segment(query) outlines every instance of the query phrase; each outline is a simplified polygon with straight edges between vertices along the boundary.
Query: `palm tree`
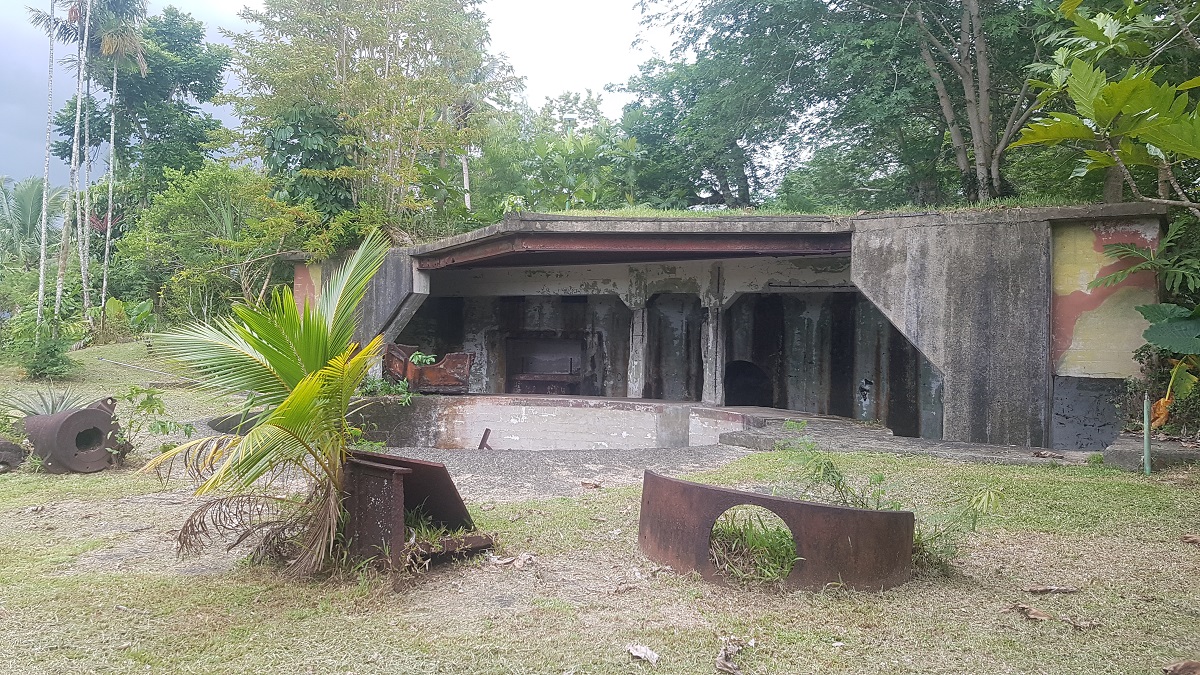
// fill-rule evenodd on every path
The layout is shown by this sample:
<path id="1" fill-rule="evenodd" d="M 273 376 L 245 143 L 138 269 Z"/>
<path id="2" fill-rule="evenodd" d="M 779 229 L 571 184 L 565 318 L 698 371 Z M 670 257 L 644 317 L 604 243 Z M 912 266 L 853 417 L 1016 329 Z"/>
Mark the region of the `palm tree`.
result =
<path id="1" fill-rule="evenodd" d="M 370 281 L 389 251 L 380 233 L 370 234 L 356 252 L 323 284 L 320 299 L 299 309 L 289 288 L 280 286 L 265 305 L 234 305 L 234 317 L 184 327 L 157 337 L 163 355 L 194 370 L 205 387 L 218 396 L 250 392 L 241 411 L 244 415 L 262 405 L 266 410 L 253 417 L 258 423 L 244 435 L 231 434 L 191 441 L 155 458 L 141 470 L 152 471 L 182 457 L 189 467 L 201 467 L 206 477 L 196 494 L 230 491 L 229 495 L 209 502 L 192 514 L 180 530 L 179 541 L 183 552 L 199 552 L 211 539 L 211 532 L 261 537 L 255 555 L 296 550 L 292 571 L 303 575 L 323 568 L 333 551 L 340 520 L 344 462 L 348 453 L 350 428 L 346 419 L 354 392 L 383 348 L 378 336 L 361 349 L 353 340 L 359 305 Z M 307 478 L 308 490 L 301 500 L 261 495 L 270 480 L 288 468 Z"/>
<path id="2" fill-rule="evenodd" d="M 72 200 L 75 226 L 78 231 L 84 316 L 91 305 L 91 294 L 89 262 L 90 246 L 90 190 L 90 153 L 80 147 L 80 139 L 85 90 L 90 94 L 91 75 L 88 67 L 89 57 L 103 52 L 104 40 L 99 24 L 134 23 L 145 14 L 145 0 L 69 0 L 67 21 L 57 21 L 53 14 L 30 9 L 32 23 L 47 31 L 52 38 L 76 46 L 76 57 L 73 65 L 76 71 L 76 107 L 68 197 Z M 64 227 L 64 235 L 60 241 L 59 266 L 56 284 L 55 313 L 57 317 L 61 310 L 69 237 Z M 85 179 L 80 181 L 80 159 L 87 163 L 83 172 Z M 82 132 L 90 136 L 90 124 Z"/>
<path id="3" fill-rule="evenodd" d="M 43 186 L 49 186 L 49 179 L 54 110 L 53 85 L 54 59 L 54 47 L 56 39 L 56 12 L 55 0 L 51 0 L 46 26 L 49 37 L 47 115 L 44 156 Z M 50 208 L 49 202 L 50 190 L 43 190 L 43 198 L 39 226 L 39 277 L 37 297 L 36 324 L 40 329 L 44 316 L 47 258 L 47 221 Z"/>
<path id="4" fill-rule="evenodd" d="M 138 66 L 141 75 L 145 77 L 147 70 L 140 30 L 137 25 L 145 16 L 146 10 L 145 0 L 130 0 L 122 12 L 110 12 L 101 26 L 100 54 L 112 60 L 112 79 L 110 109 L 110 124 L 108 172 L 108 195 L 105 220 L 105 242 L 102 269 L 102 285 L 99 300 L 102 305 L 107 301 L 107 288 L 112 238 L 114 189 L 116 178 L 116 114 L 118 99 L 118 72 L 122 61 L 132 57 Z M 104 313 L 100 317 L 103 324 Z"/>
<path id="5" fill-rule="evenodd" d="M 9 186 L 12 181 L 7 176 L 0 176 L 0 248 L 12 254 L 17 265 L 28 271 L 39 258 L 39 251 L 45 248 L 41 245 L 42 238 L 46 236 L 40 226 L 44 222 L 57 218 L 62 212 L 63 188 L 53 188 L 44 192 L 42 178 L 30 177 Z M 41 217 L 46 213 L 46 218 Z"/>

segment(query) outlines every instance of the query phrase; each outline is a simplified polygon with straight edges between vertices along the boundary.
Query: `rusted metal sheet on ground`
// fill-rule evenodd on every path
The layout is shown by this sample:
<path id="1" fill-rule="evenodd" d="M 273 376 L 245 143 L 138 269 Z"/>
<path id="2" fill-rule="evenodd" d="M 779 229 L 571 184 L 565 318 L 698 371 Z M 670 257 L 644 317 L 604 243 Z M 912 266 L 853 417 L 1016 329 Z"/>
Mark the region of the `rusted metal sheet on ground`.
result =
<path id="1" fill-rule="evenodd" d="M 882 590 L 909 581 L 915 519 L 912 512 L 864 510 L 788 499 L 677 480 L 647 470 L 644 475 L 639 531 L 639 545 L 648 558 L 684 573 L 694 571 L 710 582 L 723 580 L 709 559 L 709 544 L 712 527 L 721 514 L 734 506 L 751 505 L 763 507 L 778 515 L 791 530 L 799 559 L 784 583 L 787 588 L 820 590 L 832 584 L 858 590 Z"/>
<path id="2" fill-rule="evenodd" d="M 351 455 L 351 460 L 402 469 L 404 477 L 403 508 L 409 511 L 419 510 L 437 526 L 449 529 L 472 529 L 474 525 L 468 510 L 444 464 L 391 455 L 355 450 Z"/>
<path id="3" fill-rule="evenodd" d="M 406 345 L 388 344 L 385 350 L 383 367 L 386 374 L 393 380 L 404 379 L 408 381 L 410 391 L 431 394 L 468 394 L 470 369 L 474 358 L 474 353 L 456 352 L 447 354 L 433 364 L 421 366 L 412 363 L 408 358 L 418 349 L 414 346 Z"/>
<path id="4" fill-rule="evenodd" d="M 452 531 L 474 529 L 474 523 L 444 464 L 364 451 L 353 451 L 346 464 L 344 504 L 348 515 L 345 530 L 350 558 L 357 560 L 385 560 L 391 569 L 402 569 L 413 555 L 432 560 L 477 552 L 491 547 L 494 542 L 490 536 L 479 534 L 453 534 L 435 542 L 408 542 L 405 520 L 406 513 L 418 511 L 434 525 Z"/>
<path id="5" fill-rule="evenodd" d="M 42 468 L 49 473 L 63 473 L 67 472 L 90 473 L 99 471 L 109 466 L 117 450 L 116 435 L 118 428 L 113 416 L 116 400 L 110 397 L 98 401 L 85 408 L 68 410 L 50 415 L 35 415 L 24 418 L 25 431 L 34 448 L 33 452 L 42 459 Z"/>

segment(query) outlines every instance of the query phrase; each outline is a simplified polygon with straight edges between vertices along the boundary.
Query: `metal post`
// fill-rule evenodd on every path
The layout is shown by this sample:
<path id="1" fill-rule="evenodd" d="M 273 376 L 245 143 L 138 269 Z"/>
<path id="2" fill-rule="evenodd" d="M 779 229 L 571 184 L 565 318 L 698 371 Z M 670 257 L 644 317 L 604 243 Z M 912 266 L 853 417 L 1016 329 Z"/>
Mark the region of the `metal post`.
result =
<path id="1" fill-rule="evenodd" d="M 1151 404 L 1148 393 L 1144 396 L 1143 427 L 1143 465 L 1145 475 L 1150 475 L 1151 471 L 1151 455 L 1150 444 L 1151 440 L 1150 436 L 1151 428 Z"/>

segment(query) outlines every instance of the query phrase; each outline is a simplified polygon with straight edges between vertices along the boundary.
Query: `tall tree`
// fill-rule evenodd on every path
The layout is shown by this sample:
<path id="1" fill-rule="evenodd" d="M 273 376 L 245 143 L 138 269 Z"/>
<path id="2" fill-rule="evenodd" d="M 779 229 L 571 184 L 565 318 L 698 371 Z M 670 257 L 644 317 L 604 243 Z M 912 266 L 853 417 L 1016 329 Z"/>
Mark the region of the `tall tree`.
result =
<path id="1" fill-rule="evenodd" d="M 643 112 L 660 112 L 664 101 L 682 112 L 680 123 L 659 125 L 671 138 L 695 134 L 703 144 L 732 128 L 743 130 L 746 137 L 737 144 L 763 164 L 782 148 L 784 157 L 801 157 L 814 148 L 837 146 L 846 157 L 871 149 L 885 160 L 878 172 L 907 175 L 915 199 L 940 200 L 940 163 L 951 158 L 961 177 L 961 194 L 968 200 L 987 199 L 1009 191 L 1002 174 L 1004 149 L 1033 104 L 1023 70 L 1034 47 L 1033 30 L 1036 20 L 1020 0 L 943 2 L 938 0 L 864 2 L 703 0 L 693 3 L 647 0 L 645 21 L 672 25 L 678 37 L 674 61 L 644 73 L 629 84 L 635 92 L 673 92 L 671 97 L 641 96 Z"/>
<path id="2" fill-rule="evenodd" d="M 510 77 L 494 77 L 486 66 L 487 26 L 476 0 L 369 0 L 359 3 L 330 3 L 319 0 L 266 0 L 262 11 L 244 10 L 242 17 L 256 26 L 253 30 L 231 36 L 236 51 L 235 64 L 240 84 L 234 103 L 243 120 L 244 141 L 285 182 L 301 190 L 292 198 L 343 199 L 347 191 L 350 204 L 374 206 L 389 214 L 429 208 L 437 203 L 420 188 L 429 169 L 460 153 L 475 139 L 488 115 L 487 106 L 463 106 L 463 83 L 471 82 L 471 100 L 483 100 L 501 95 L 514 84 Z"/>
<path id="3" fill-rule="evenodd" d="M 110 258 L 112 244 L 114 188 L 116 184 L 117 168 L 116 144 L 118 95 L 119 89 L 118 76 L 121 64 L 129 58 L 135 62 L 142 77 L 147 75 L 147 65 L 143 54 L 142 39 L 138 25 L 145 17 L 146 9 L 144 0 L 132 0 L 124 12 L 110 14 L 101 26 L 100 55 L 112 61 L 112 81 L 110 90 L 109 147 L 106 213 L 104 221 L 105 239 L 102 266 L 102 278 L 100 298 L 101 306 L 107 301 Z M 106 314 L 101 313 L 102 324 Z"/>
<path id="4" fill-rule="evenodd" d="M 49 46 L 47 88 L 47 109 L 46 132 L 44 146 L 43 186 L 49 186 L 49 179 L 54 110 L 53 95 L 54 49 L 56 38 L 57 20 L 55 0 L 50 0 L 49 11 L 46 16 L 47 21 L 46 30 L 49 36 Z M 39 222 L 39 273 L 36 320 L 39 329 L 43 322 L 46 290 L 47 254 L 49 200 L 49 190 L 43 189 L 43 199 Z"/>
<path id="5" fill-rule="evenodd" d="M 135 68 L 117 67 L 116 90 L 120 93 L 113 110 L 111 60 L 96 58 L 96 63 L 103 63 L 99 86 L 109 94 L 109 108 L 97 111 L 91 124 L 107 126 L 116 115 L 115 156 L 119 180 L 127 179 L 124 193 L 132 206 L 146 207 L 152 195 L 162 191 L 167 185 L 165 169 L 195 171 L 212 155 L 213 136 L 222 128 L 220 122 L 198 108 L 201 104 L 211 102 L 223 89 L 223 75 L 231 54 L 226 46 L 205 42 L 205 25 L 173 7 L 167 7 L 162 13 L 148 18 L 134 34 L 128 27 L 117 29 L 110 37 L 107 49 L 133 49 L 128 54 L 139 67 Z M 60 137 L 72 138 L 74 116 L 60 111 L 55 119 Z M 54 145 L 56 156 L 66 159 L 70 152 L 70 142 L 59 142 Z M 106 48 L 101 37 L 93 41 L 96 55 L 101 57 Z M 123 14 L 113 19 L 121 22 L 137 21 L 136 15 Z M 92 148 L 99 147 L 105 139 L 94 138 Z M 114 208 L 120 208 L 121 200 L 117 198 Z M 119 0 L 128 4 L 135 0 Z M 141 60 L 146 67 L 143 75 Z"/>

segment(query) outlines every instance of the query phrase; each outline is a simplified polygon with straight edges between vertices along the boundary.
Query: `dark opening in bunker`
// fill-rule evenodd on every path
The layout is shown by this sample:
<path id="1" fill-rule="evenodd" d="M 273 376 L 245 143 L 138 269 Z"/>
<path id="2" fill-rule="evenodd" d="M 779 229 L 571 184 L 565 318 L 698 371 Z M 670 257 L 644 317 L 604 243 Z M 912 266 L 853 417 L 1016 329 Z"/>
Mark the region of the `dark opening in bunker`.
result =
<path id="1" fill-rule="evenodd" d="M 881 421 L 897 435 L 942 438 L 941 377 L 933 366 L 860 292 L 850 291 L 747 294 L 738 297 L 725 313 L 725 405 L 767 405 L 771 407 Z M 749 368 L 742 363 L 752 364 L 767 379 L 765 383 Z"/>
<path id="2" fill-rule="evenodd" d="M 673 401 L 699 401 L 703 390 L 703 360 L 701 340 L 705 313 L 698 295 L 679 293 L 663 293 L 653 296 L 647 304 L 647 383 L 646 398 Z"/>

